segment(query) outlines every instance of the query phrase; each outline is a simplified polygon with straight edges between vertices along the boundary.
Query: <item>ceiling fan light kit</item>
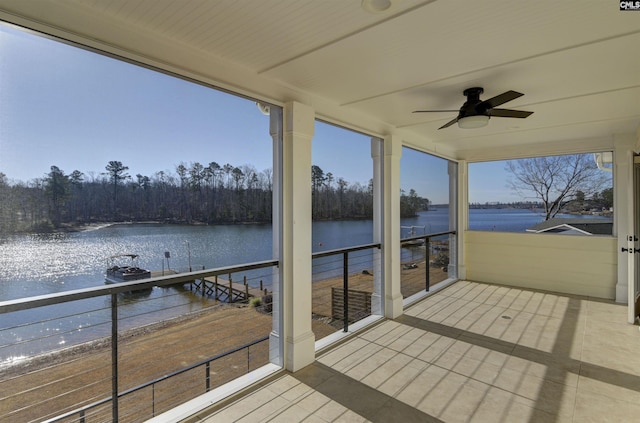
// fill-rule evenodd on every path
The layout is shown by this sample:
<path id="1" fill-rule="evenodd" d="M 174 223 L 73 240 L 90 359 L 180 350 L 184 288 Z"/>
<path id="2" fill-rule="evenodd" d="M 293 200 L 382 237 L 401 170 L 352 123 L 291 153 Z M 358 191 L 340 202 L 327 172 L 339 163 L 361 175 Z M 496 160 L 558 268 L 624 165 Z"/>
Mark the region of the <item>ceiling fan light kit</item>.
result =
<path id="1" fill-rule="evenodd" d="M 362 0 L 361 6 L 366 12 L 377 14 L 385 12 L 391 9 L 395 0 Z"/>
<path id="2" fill-rule="evenodd" d="M 495 107 L 525 95 L 524 94 L 511 90 L 498 95 L 487 100 L 482 101 L 479 97 L 484 91 L 482 87 L 473 87 L 464 90 L 463 94 L 467 97 L 467 100 L 458 111 L 458 116 L 437 129 L 444 129 L 458 122 L 459 128 L 468 129 L 479 128 L 487 125 L 491 116 L 497 117 L 516 118 L 525 118 L 533 114 L 533 112 L 508 109 L 500 109 Z M 455 110 L 418 110 L 413 113 L 440 112 L 455 112 Z"/>
<path id="3" fill-rule="evenodd" d="M 489 121 L 490 117 L 483 115 L 478 115 L 474 116 L 470 116 L 459 118 L 457 122 L 459 128 L 466 129 L 473 129 L 483 127 L 487 125 Z"/>

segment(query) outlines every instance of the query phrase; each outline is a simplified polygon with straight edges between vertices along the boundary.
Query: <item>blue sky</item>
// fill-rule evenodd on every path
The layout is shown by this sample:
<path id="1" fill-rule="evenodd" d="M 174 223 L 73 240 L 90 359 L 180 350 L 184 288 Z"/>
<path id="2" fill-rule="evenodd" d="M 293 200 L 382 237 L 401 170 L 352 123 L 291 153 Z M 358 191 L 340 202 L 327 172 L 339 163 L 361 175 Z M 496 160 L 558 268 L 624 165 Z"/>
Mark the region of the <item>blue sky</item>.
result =
<path id="1" fill-rule="evenodd" d="M 522 198 L 510 191 L 507 185 L 507 181 L 510 175 L 505 169 L 506 162 L 501 161 L 497 162 L 478 162 L 469 164 L 468 173 L 469 203 L 502 202 L 513 202 L 522 201 Z"/>
<path id="2" fill-rule="evenodd" d="M 200 162 L 206 165 L 211 161 L 236 165 L 253 164 L 259 171 L 271 167 L 271 142 L 268 129 L 269 121 L 252 102 L 175 78 L 52 41 L 16 31 L 3 29 L 0 33 L 0 90 L 2 94 L 0 138 L 0 170 L 12 179 L 25 180 L 43 176 L 53 164 L 69 173 L 76 169 L 85 172 L 103 172 L 108 160 L 120 160 L 130 168 L 129 173 L 148 175 L 161 170 L 173 171 L 180 162 Z"/>
<path id="3" fill-rule="evenodd" d="M 248 164 L 261 171 L 272 167 L 268 117 L 260 113 L 254 102 L 209 88 L 0 25 L 0 170 L 12 181 L 27 181 L 45 176 L 53 164 L 68 174 L 75 170 L 98 177 L 110 160 L 118 160 L 130 168 L 128 174 L 152 176 L 157 170 L 174 173 L 177 165 L 198 162 L 206 166 L 210 161 L 237 166 Z M 319 122 L 313 142 L 313 162 L 324 170 L 353 183 L 367 184 L 372 175 L 369 136 Z M 401 163 L 403 190 L 412 188 L 435 203 L 446 203 L 448 188 L 447 161 L 405 147 Z M 471 180 L 475 193 L 471 201 L 503 201 L 510 197 L 505 186 L 503 164 L 490 163 Z"/>

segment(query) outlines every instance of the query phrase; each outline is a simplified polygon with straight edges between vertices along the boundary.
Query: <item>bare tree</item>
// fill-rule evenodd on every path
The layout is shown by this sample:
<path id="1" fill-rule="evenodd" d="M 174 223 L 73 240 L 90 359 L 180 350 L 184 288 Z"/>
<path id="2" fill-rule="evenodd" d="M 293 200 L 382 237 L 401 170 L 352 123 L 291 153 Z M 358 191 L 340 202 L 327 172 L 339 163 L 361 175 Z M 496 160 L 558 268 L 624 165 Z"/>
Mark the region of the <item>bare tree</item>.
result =
<path id="1" fill-rule="evenodd" d="M 560 211 L 567 202 L 575 199 L 578 195 L 591 196 L 603 190 L 608 184 L 610 175 L 598 168 L 591 154 L 577 154 L 571 155 L 540 157 L 510 161 L 507 162 L 506 169 L 513 177 L 508 183 L 510 189 L 524 198 L 535 198 L 542 202 L 545 212 L 545 220 L 552 218 Z"/>

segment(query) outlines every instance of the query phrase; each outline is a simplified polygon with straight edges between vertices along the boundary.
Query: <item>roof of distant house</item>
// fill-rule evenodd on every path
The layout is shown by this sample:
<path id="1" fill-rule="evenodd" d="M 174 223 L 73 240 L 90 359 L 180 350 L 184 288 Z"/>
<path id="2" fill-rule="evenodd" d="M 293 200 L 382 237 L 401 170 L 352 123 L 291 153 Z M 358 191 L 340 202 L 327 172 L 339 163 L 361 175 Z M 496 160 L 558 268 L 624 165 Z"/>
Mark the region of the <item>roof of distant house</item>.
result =
<path id="1" fill-rule="evenodd" d="M 611 235 L 612 231 L 613 221 L 609 219 L 573 218 L 553 218 L 540 223 L 526 230 L 527 232 L 540 233 L 566 233 L 590 235 Z"/>

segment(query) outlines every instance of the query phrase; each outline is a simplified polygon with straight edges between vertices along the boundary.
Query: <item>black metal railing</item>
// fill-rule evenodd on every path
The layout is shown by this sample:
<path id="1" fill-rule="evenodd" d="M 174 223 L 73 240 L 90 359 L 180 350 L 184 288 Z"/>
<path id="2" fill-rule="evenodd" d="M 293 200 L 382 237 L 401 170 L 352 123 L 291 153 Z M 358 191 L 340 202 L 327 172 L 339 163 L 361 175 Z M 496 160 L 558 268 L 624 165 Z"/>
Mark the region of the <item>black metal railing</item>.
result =
<path id="1" fill-rule="evenodd" d="M 125 390 L 120 391 L 121 381 L 121 372 L 119 358 L 119 337 L 121 330 L 119 323 L 122 317 L 119 312 L 119 296 L 139 292 L 156 287 L 168 287 L 219 276 L 251 271 L 279 266 L 279 261 L 271 260 L 240 265 L 196 271 L 147 279 L 69 291 L 39 296 L 11 300 L 0 302 L 0 315 L 11 316 L 27 311 L 31 314 L 45 314 L 43 307 L 58 307 L 69 308 L 63 304 L 105 297 L 109 299 L 105 309 L 103 301 L 98 301 L 102 308 L 97 309 L 93 308 L 83 313 L 96 314 L 110 308 L 109 317 L 101 325 L 110 324 L 110 363 L 111 395 L 70 411 L 60 410 L 60 414 L 47 421 L 55 422 L 70 419 L 84 423 L 90 410 L 95 410 L 110 405 L 111 420 L 117 423 L 121 411 L 119 407 L 121 400 L 146 388 L 151 388 L 152 415 L 156 413 L 155 396 L 155 386 L 162 381 L 182 375 L 201 366 L 205 367 L 203 378 L 205 391 L 210 390 L 212 381 L 210 369 L 211 364 L 217 360 L 222 360 L 245 349 L 247 350 L 247 372 L 250 364 L 249 348 L 268 340 L 263 334 L 257 339 L 193 364 Z M 0 334 L 15 332 L 28 325 L 21 323 L 13 327 L 0 329 Z M 49 319 L 45 317 L 34 323 L 47 328 L 56 318 Z M 67 395 L 72 396 L 74 391 L 81 391 L 83 387 L 77 387 L 66 393 L 52 393 L 52 395 Z M 8 383 L 15 382 L 20 376 L 9 376 L 9 371 L 4 373 Z M 63 317 L 67 320 L 79 313 L 70 313 Z M 107 363 L 103 363 L 105 376 L 107 372 Z M 25 341 L 19 340 L 14 344 L 19 345 Z M 48 411 L 56 415 L 55 409 Z M 21 395 L 17 392 L 14 396 Z"/>
<path id="2" fill-rule="evenodd" d="M 119 323 L 122 317 L 119 311 L 119 296 L 156 287 L 167 287 L 179 284 L 188 284 L 193 289 L 200 285 L 202 295 L 206 294 L 205 278 L 213 279 L 218 282 L 217 277 L 227 277 L 226 284 L 232 289 L 232 274 L 270 268 L 280 265 L 278 261 L 271 260 L 241 265 L 195 271 L 135 281 L 0 302 L 0 316 L 53 306 L 63 306 L 68 303 L 104 297 L 109 299 L 103 306 L 108 315 L 103 324 L 110 327 L 108 337 L 110 344 L 109 368 L 111 394 L 106 396 L 107 390 L 85 402 L 90 402 L 81 406 L 79 401 L 72 411 L 61 410 L 60 414 L 48 421 L 55 422 L 72 419 L 84 423 L 90 413 L 94 410 L 107 407 L 112 421 L 117 422 L 121 412 L 120 401 L 150 388 L 151 415 L 156 415 L 156 386 L 164 381 L 179 377 L 204 365 L 204 392 L 212 388 L 211 366 L 215 361 L 224 359 L 243 350 L 247 349 L 247 372 L 250 364 L 250 348 L 267 341 L 268 337 L 261 335 L 256 339 L 206 359 L 126 389 L 122 388 L 118 338 L 122 331 Z M 350 324 L 372 313 L 373 273 L 381 268 L 380 242 L 320 252 L 312 254 L 313 268 L 313 284 L 328 280 L 331 293 L 323 297 L 332 297 L 331 304 L 320 304 L 329 312 L 319 313 L 326 320 L 337 325 L 331 325 L 334 331 L 340 328 L 347 333 Z M 428 292 L 431 286 L 429 267 L 431 244 L 435 238 L 457 235 L 455 230 L 409 237 L 401 240 L 401 245 L 423 241 L 426 253 L 424 288 Z M 367 289 L 354 289 L 352 282 L 356 271 L 367 276 Z M 340 303 L 339 313 L 334 313 L 334 291 Z M 37 323 L 47 327 L 52 320 L 44 318 Z M 248 298 L 247 281 L 243 279 Z M 366 307 L 362 311 L 358 307 L 362 304 Z M 262 290 L 262 279 L 260 279 L 260 290 Z M 68 314 L 67 319 L 76 314 Z"/>
<path id="3" fill-rule="evenodd" d="M 425 250 L 425 276 L 424 283 L 425 291 L 429 292 L 431 285 L 431 278 L 429 269 L 430 265 L 431 239 L 451 235 L 456 235 L 457 231 L 445 231 L 442 232 L 426 234 L 400 239 L 401 246 L 424 246 Z"/>
<path id="4" fill-rule="evenodd" d="M 368 311 L 361 311 L 358 313 L 354 313 L 353 306 L 350 310 L 349 298 L 354 295 L 354 291 L 350 289 L 349 280 L 351 269 L 355 268 L 366 272 L 370 275 L 373 273 L 366 269 L 375 266 L 376 260 L 365 255 L 353 254 L 369 250 L 379 250 L 381 246 L 380 242 L 320 252 L 312 254 L 312 259 L 317 263 L 313 265 L 314 280 L 314 284 L 319 283 L 320 278 L 324 280 L 342 276 L 341 301 L 338 297 L 339 306 L 336 306 L 335 286 L 332 287 L 331 294 L 331 310 L 329 313 L 325 312 L 320 314 L 333 321 L 342 320 L 342 330 L 347 333 L 350 321 L 355 321 L 370 314 L 371 301 L 370 299 L 372 292 L 363 291 L 363 305 L 368 302 Z M 342 313 L 336 313 L 334 312 L 340 305 L 342 309 Z M 314 304 L 314 308 L 325 305 L 327 304 Z M 328 301 L 328 295 L 324 295 L 325 301 Z M 337 314 L 342 314 L 340 319 Z"/>
<path id="5" fill-rule="evenodd" d="M 155 403 L 155 389 L 156 384 L 185 373 L 202 366 L 205 366 L 205 371 L 203 376 L 204 384 L 204 388 L 203 392 L 209 392 L 211 389 L 211 363 L 245 349 L 247 350 L 247 374 L 250 370 L 250 347 L 269 340 L 269 336 L 265 336 L 250 343 L 245 344 L 231 350 L 227 351 L 186 367 L 132 388 L 126 390 L 117 394 L 117 398 L 121 399 L 129 395 L 150 387 L 152 390 L 152 416 L 156 416 Z M 63 414 L 46 421 L 49 423 L 57 422 L 77 416 L 79 423 L 85 423 L 85 419 L 88 412 L 92 409 L 107 404 L 114 399 L 110 396 L 82 407 Z"/>

